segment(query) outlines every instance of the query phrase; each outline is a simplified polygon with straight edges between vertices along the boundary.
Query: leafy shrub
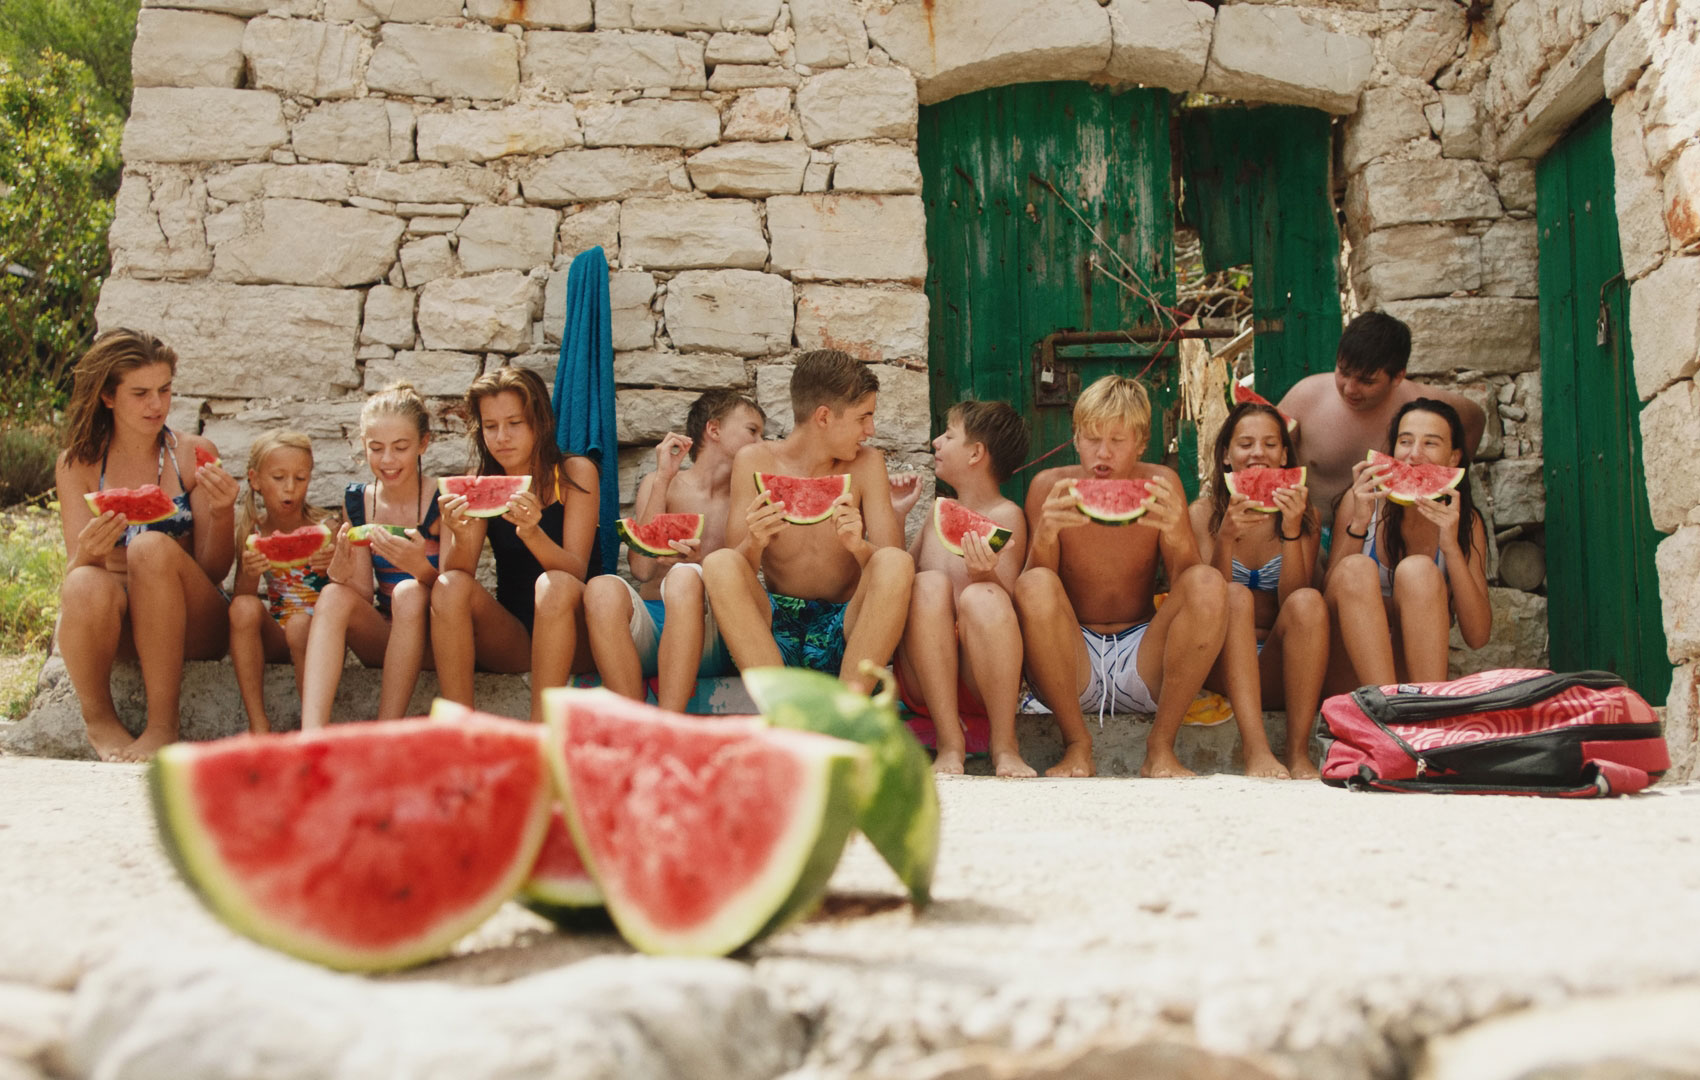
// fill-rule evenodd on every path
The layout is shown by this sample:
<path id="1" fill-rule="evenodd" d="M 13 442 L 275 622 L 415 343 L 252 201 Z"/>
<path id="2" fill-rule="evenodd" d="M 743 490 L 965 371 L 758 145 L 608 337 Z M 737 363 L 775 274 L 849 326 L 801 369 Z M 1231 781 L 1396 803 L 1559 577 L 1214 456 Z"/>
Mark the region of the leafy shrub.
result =
<path id="1" fill-rule="evenodd" d="M 96 104 L 120 120 L 128 113 L 131 96 L 131 58 L 140 0 L 0 0 L 0 57 L 27 74 L 33 74 L 40 56 L 48 49 L 86 65 L 94 83 Z"/>
<path id="2" fill-rule="evenodd" d="M 51 429 L 0 420 L 0 507 L 6 507 L 50 491 L 54 485 L 54 471 L 58 446 Z"/>
<path id="3" fill-rule="evenodd" d="M 56 502 L 48 507 L 19 507 L 0 516 L 0 579 L 9 583 L 0 592 L 0 654 L 47 649 L 59 608 L 58 590 L 66 568 L 66 555 L 60 531 Z"/>

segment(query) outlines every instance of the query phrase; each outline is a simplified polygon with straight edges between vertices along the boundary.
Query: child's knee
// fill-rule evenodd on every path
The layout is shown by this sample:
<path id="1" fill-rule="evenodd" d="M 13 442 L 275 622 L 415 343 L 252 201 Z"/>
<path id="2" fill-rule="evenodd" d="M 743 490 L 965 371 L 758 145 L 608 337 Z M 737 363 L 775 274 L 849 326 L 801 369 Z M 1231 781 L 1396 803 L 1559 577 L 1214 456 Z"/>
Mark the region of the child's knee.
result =
<path id="1" fill-rule="evenodd" d="M 325 586 L 315 602 L 315 612 L 320 618 L 327 617 L 346 618 L 354 608 L 368 602 L 361 594 L 349 586 L 334 582 Z"/>
<path id="2" fill-rule="evenodd" d="M 957 621 L 960 625 L 982 631 L 1000 627 L 1013 627 L 1015 623 L 1015 613 L 1009 595 L 1002 589 L 985 581 L 967 585 L 956 600 Z M 921 580 L 917 577 L 917 588 Z"/>
<path id="3" fill-rule="evenodd" d="M 1412 555 L 1402 559 L 1395 568 L 1393 578 L 1396 599 L 1412 599 L 1445 591 L 1445 580 L 1443 574 L 1432 559 L 1426 556 Z"/>
<path id="4" fill-rule="evenodd" d="M 166 565 L 173 563 L 185 555 L 184 551 L 175 539 L 165 533 L 156 531 L 145 531 L 133 538 L 127 546 L 126 563 L 132 573 L 139 569 L 154 573 L 164 572 Z"/>
<path id="5" fill-rule="evenodd" d="M 116 576 L 101 567 L 83 566 L 70 570 L 60 588 L 61 610 L 64 614 L 86 619 L 116 614 L 123 590 Z"/>
<path id="6" fill-rule="evenodd" d="M 441 574 L 430 591 L 430 607 L 434 614 L 446 616 L 462 615 L 469 610 L 476 579 L 472 574 L 458 570 L 450 570 Z"/>
<path id="7" fill-rule="evenodd" d="M 869 560 L 864 572 L 872 575 L 877 582 L 904 589 L 909 588 L 915 577 L 915 563 L 905 550 L 892 547 L 883 547 L 876 550 Z"/>
<path id="8" fill-rule="evenodd" d="M 911 596 L 914 604 L 931 606 L 950 603 L 951 598 L 951 583 L 948 575 L 941 571 L 932 570 L 917 573 L 914 578 Z"/>
<path id="9" fill-rule="evenodd" d="M 415 579 L 410 578 L 397 584 L 391 596 L 391 605 L 393 616 L 403 618 L 423 616 L 429 609 L 430 599 L 429 590 Z"/>
<path id="10" fill-rule="evenodd" d="M 537 579 L 534 593 L 535 609 L 539 617 L 553 617 L 566 614 L 583 603 L 586 585 L 574 576 L 563 571 L 547 571 Z"/>
<path id="11" fill-rule="evenodd" d="M 269 617 L 264 604 L 257 596 L 243 595 L 233 598 L 229 608 L 229 622 L 231 631 L 247 634 L 256 631 L 261 624 L 261 620 Z"/>
<path id="12" fill-rule="evenodd" d="M 305 613 L 294 616 L 284 626 L 285 639 L 292 653 L 296 653 L 305 650 L 313 616 Z"/>
<path id="13" fill-rule="evenodd" d="M 1178 577 L 1172 590 L 1171 600 L 1178 598 L 1185 604 L 1187 612 L 1212 622 L 1222 622 L 1229 605 L 1229 584 L 1215 568 L 1201 563 L 1189 568 Z M 1250 592 L 1240 587 L 1242 592 Z"/>
<path id="14" fill-rule="evenodd" d="M 1038 616 L 1055 611 L 1066 598 L 1059 575 L 1047 568 L 1036 567 L 1024 571 L 1017 579 L 1014 601 L 1023 616 Z"/>
<path id="15" fill-rule="evenodd" d="M 1379 565 L 1370 557 L 1360 554 L 1354 554 L 1344 559 L 1331 573 L 1326 583 L 1327 600 L 1337 603 L 1342 600 L 1361 600 L 1373 593 L 1378 599 L 1380 595 L 1380 582 Z"/>
<path id="16" fill-rule="evenodd" d="M 626 621 L 630 619 L 633 609 L 630 591 L 622 580 L 613 575 L 604 575 L 593 579 L 584 587 L 583 595 L 586 618 L 595 621 Z"/>
<path id="17" fill-rule="evenodd" d="M 1307 587 L 1295 591 L 1283 601 L 1281 611 L 1288 619 L 1293 629 L 1306 634 L 1326 630 L 1328 621 L 1327 603 L 1316 589 Z"/>

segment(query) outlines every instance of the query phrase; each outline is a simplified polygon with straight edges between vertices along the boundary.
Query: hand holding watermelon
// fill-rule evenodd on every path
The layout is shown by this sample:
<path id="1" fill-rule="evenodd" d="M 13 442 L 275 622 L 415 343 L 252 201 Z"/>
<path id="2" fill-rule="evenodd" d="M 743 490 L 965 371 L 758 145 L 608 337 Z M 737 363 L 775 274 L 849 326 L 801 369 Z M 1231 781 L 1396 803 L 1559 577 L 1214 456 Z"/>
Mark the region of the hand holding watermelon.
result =
<path id="1" fill-rule="evenodd" d="M 985 536 L 975 532 L 970 532 L 963 535 L 961 542 L 965 567 L 972 582 L 995 581 L 998 557 Z"/>
<path id="2" fill-rule="evenodd" d="M 543 507 L 537 495 L 529 489 L 518 494 L 510 501 L 507 511 L 502 515 L 503 519 L 514 525 L 517 533 L 524 537 L 535 533 L 541 520 Z"/>
<path id="3" fill-rule="evenodd" d="M 1137 520 L 1138 524 L 1154 528 L 1161 532 L 1168 532 L 1185 521 L 1186 503 L 1184 495 L 1167 475 L 1159 475 L 1146 480 L 1146 498 L 1143 505 L 1145 513 Z"/>
<path id="4" fill-rule="evenodd" d="M 832 520 L 836 536 L 843 547 L 854 555 L 860 546 L 870 546 L 864 538 L 864 523 L 859 507 L 855 505 L 852 494 L 847 490 L 832 501 Z"/>
<path id="5" fill-rule="evenodd" d="M 1057 481 L 1043 504 L 1036 542 L 1040 539 L 1053 540 L 1062 529 L 1091 524 L 1090 520 L 1082 510 L 1074 488 L 1075 480 L 1065 478 Z"/>
<path id="6" fill-rule="evenodd" d="M 456 537 L 469 542 L 468 537 L 479 520 L 467 513 L 468 502 L 464 495 L 439 495 L 439 511 L 444 524 Z"/>
<path id="7" fill-rule="evenodd" d="M 1308 511 L 1308 488 L 1305 484 L 1275 489 L 1272 495 L 1272 499 L 1281 515 L 1285 530 L 1290 536 L 1298 532 L 1297 523 L 1303 520 Z"/>
<path id="8" fill-rule="evenodd" d="M 1263 519 L 1261 513 L 1247 496 L 1240 494 L 1233 494 L 1230 498 L 1217 531 L 1218 538 L 1225 543 L 1231 543 L 1252 531 Z"/>
<path id="9" fill-rule="evenodd" d="M 253 547 L 244 545 L 240 553 L 240 566 L 236 591 L 245 593 L 249 591 L 246 582 L 258 582 L 268 571 L 270 567 L 269 559 Z M 335 545 L 326 545 L 327 549 L 332 549 Z"/>
<path id="10" fill-rule="evenodd" d="M 764 549 L 787 525 L 784 503 L 776 498 L 770 491 L 761 490 L 747 510 L 746 523 L 750 543 L 758 551 Z"/>
<path id="11" fill-rule="evenodd" d="M 1461 508 L 1459 502 L 1450 491 L 1438 497 L 1417 499 L 1412 504 L 1421 516 L 1438 527 L 1441 550 L 1461 561 L 1463 557 L 1461 550 L 1448 550 L 1447 545 L 1450 539 L 1452 549 L 1458 549 L 1457 534 Z"/>
<path id="12" fill-rule="evenodd" d="M 93 516 L 78 533 L 75 544 L 75 558 L 72 565 L 101 565 L 123 535 L 127 526 L 127 520 L 123 514 L 109 511 Z"/>
<path id="13" fill-rule="evenodd" d="M 376 531 L 372 535 L 372 551 L 400 569 L 417 578 L 429 579 L 436 573 L 428 558 L 426 541 L 417 529 L 409 528 L 403 536 L 397 536 L 385 530 Z"/>
<path id="14" fill-rule="evenodd" d="M 234 514 L 234 507 L 240 492 L 240 484 L 215 461 L 199 468 L 196 473 L 198 487 L 207 501 L 209 511 L 216 514 Z"/>

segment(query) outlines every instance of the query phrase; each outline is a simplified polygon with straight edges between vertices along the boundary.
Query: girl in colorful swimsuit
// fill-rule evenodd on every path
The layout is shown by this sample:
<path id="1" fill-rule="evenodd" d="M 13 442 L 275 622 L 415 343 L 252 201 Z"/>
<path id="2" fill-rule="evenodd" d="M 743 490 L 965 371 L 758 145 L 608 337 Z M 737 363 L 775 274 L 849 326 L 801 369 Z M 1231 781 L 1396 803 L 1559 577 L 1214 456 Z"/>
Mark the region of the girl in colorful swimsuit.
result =
<path id="1" fill-rule="evenodd" d="M 1263 703 L 1282 703 L 1289 716 L 1285 766 L 1293 778 L 1316 778 L 1319 774 L 1308 753 L 1309 734 L 1319 706 L 1328 650 L 1328 615 L 1322 595 L 1310 585 L 1309 569 L 1314 565 L 1319 541 L 1319 524 L 1304 485 L 1278 489 L 1272 498 L 1278 508 L 1274 514 L 1254 509 L 1245 496 L 1228 494 L 1227 473 L 1254 467 L 1290 468 L 1297 456 L 1282 416 L 1269 405 L 1250 403 L 1237 406 L 1224 422 L 1215 444 L 1213 476 L 1208 494 L 1192 503 L 1189 517 L 1204 560 L 1215 566 L 1236 588 L 1230 588 L 1230 617 L 1250 622 L 1255 631 L 1257 675 Z M 1236 634 L 1231 630 L 1219 668 L 1230 661 Z"/>
<path id="2" fill-rule="evenodd" d="M 1450 625 L 1455 619 L 1464 641 L 1471 649 L 1485 646 L 1492 628 L 1485 569 L 1486 547 L 1484 520 L 1472 503 L 1462 421 L 1449 403 L 1421 397 L 1401 407 L 1388 430 L 1391 454 L 1398 461 L 1465 468 L 1464 479 L 1440 499 L 1419 498 L 1409 507 L 1388 501 L 1378 487 L 1383 468 L 1360 461 L 1353 469 L 1353 486 L 1342 496 L 1336 516 L 1325 594 L 1340 637 L 1328 682 L 1331 688 L 1443 680 L 1447 677 Z"/>
<path id="3" fill-rule="evenodd" d="M 214 444 L 198 435 L 174 432 L 167 426 L 177 354 L 150 333 L 121 329 L 102 334 L 77 364 L 67 418 L 67 444 L 55 470 L 68 569 L 62 588 L 58 642 L 96 754 L 105 760 L 141 761 L 177 738 L 183 661 L 217 658 L 227 643 L 227 601 L 218 586 L 232 564 L 237 483 L 218 463 Z M 84 495 L 109 488 L 133 488 L 154 484 L 173 502 L 172 514 L 149 525 L 131 525 L 120 512 L 92 513 Z M 112 663 L 121 656 L 139 659 L 147 702 L 146 728 L 134 739 L 119 721 L 110 686 Z"/>
<path id="4" fill-rule="evenodd" d="M 424 400 L 411 385 L 402 381 L 370 398 L 361 411 L 361 440 L 376 483 L 349 485 L 345 492 L 343 521 L 309 630 L 303 679 L 302 728 L 320 728 L 329 722 L 347 647 L 367 666 L 382 666 L 378 720 L 403 716 L 428 653 L 429 593 L 438 575 L 439 506 L 435 479 L 425 474 L 422 460 L 430 441 L 429 418 Z M 401 535 L 375 527 L 360 545 L 353 542 L 351 528 L 365 524 L 405 526 Z"/>
<path id="5" fill-rule="evenodd" d="M 587 457 L 565 457 L 554 442 L 555 423 L 545 383 L 530 369 L 507 366 L 479 377 L 471 386 L 465 399 L 476 474 L 532 477 L 531 488 L 510 500 L 506 513 L 489 519 L 467 515 L 464 496 L 445 496 L 441 503 L 446 533 L 441 575 L 432 591 L 433 645 L 442 698 L 472 706 L 475 669 L 506 673 L 532 672 L 532 717 L 539 720 L 542 689 L 563 683 L 568 673 L 591 669 L 589 639 L 584 631 L 583 582 L 600 560 L 596 539 L 599 495 L 598 469 Z M 494 597 L 477 579 L 474 572 L 486 537 L 495 559 L 496 589 Z"/>
<path id="6" fill-rule="evenodd" d="M 325 575 L 334 547 L 327 542 L 306 564 L 295 566 L 272 565 L 263 554 L 247 546 L 248 537 L 292 532 L 311 524 L 335 523 L 333 513 L 306 503 L 314 463 L 310 437 L 297 431 L 273 430 L 256 439 L 249 451 L 247 482 L 237 519 L 236 549 L 240 554 L 230 609 L 230 654 L 251 733 L 265 733 L 271 729 L 263 701 L 264 664 L 291 661 L 298 689 L 302 684 L 308 636 L 315 604 L 328 579 Z M 263 581 L 264 599 L 257 593 Z"/>

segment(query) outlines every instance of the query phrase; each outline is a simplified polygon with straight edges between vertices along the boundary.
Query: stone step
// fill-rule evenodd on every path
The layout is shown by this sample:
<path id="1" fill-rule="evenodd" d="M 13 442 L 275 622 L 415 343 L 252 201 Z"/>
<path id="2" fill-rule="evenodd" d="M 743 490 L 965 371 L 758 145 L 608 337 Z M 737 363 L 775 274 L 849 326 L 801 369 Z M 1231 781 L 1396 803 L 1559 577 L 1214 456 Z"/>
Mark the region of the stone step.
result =
<path id="1" fill-rule="evenodd" d="M 38 695 L 23 720 L 0 727 L 0 749 L 23 756 L 92 759 L 77 701 L 61 661 L 54 656 L 43 670 Z M 247 723 L 228 660 L 186 663 L 181 696 L 181 733 L 188 740 L 212 739 L 246 732 Z M 1091 717 L 1097 770 L 1101 775 L 1134 776 L 1143 761 L 1151 717 L 1143 714 L 1107 717 L 1101 729 Z M 1239 734 L 1232 722 L 1209 727 L 1183 727 L 1176 744 L 1182 763 L 1201 773 L 1240 772 Z M 525 676 L 478 675 L 475 697 L 481 710 L 521 718 L 529 712 L 529 685 Z M 1018 717 L 1018 735 L 1025 760 L 1040 771 L 1061 759 L 1063 744 L 1049 715 L 1033 714 Z M 335 715 L 362 718 L 375 714 L 380 682 L 380 671 L 349 666 L 340 681 Z M 288 665 L 268 665 L 265 678 L 266 703 L 274 729 L 289 730 L 299 726 L 299 700 Z M 710 713 L 747 713 L 755 710 L 738 679 L 702 679 L 691 711 Z M 117 665 L 113 675 L 114 697 L 126 726 L 139 733 L 146 710 L 139 669 L 134 663 Z M 434 673 L 424 672 L 410 703 L 410 713 L 427 713 L 437 688 Z M 1270 742 L 1279 751 L 1285 744 L 1286 714 L 1273 712 L 1264 716 Z M 968 772 L 983 774 L 992 771 L 988 758 L 970 758 Z"/>

